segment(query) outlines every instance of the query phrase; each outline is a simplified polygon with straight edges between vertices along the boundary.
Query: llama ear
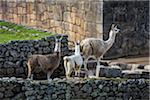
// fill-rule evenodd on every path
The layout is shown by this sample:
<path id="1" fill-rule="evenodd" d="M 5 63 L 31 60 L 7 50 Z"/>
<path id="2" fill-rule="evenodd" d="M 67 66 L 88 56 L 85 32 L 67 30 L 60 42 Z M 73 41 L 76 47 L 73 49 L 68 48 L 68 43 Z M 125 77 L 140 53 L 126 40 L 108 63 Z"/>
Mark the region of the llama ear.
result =
<path id="1" fill-rule="evenodd" d="M 112 30 L 115 26 L 115 24 L 112 24 L 111 27 Z"/>
<path id="2" fill-rule="evenodd" d="M 75 41 L 73 41 L 74 45 L 76 45 L 78 43 Z"/>
<path id="3" fill-rule="evenodd" d="M 54 36 L 55 41 L 58 39 L 56 38 L 58 37 Z"/>
<path id="4" fill-rule="evenodd" d="M 59 40 L 61 41 L 63 38 L 63 36 L 61 36 Z"/>
<path id="5" fill-rule="evenodd" d="M 117 28 L 117 25 L 115 25 L 114 28 Z"/>
<path id="6" fill-rule="evenodd" d="M 77 40 L 77 43 L 80 44 L 80 40 Z"/>

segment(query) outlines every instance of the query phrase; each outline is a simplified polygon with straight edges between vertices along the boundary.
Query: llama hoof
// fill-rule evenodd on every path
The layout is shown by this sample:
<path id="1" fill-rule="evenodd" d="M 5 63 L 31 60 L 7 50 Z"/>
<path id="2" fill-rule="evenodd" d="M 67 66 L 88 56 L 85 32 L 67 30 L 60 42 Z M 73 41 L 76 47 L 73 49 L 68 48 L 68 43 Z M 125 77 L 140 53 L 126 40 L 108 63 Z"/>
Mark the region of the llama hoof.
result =
<path id="1" fill-rule="evenodd" d="M 48 82 L 51 82 L 52 80 L 53 79 L 48 79 Z"/>
<path id="2" fill-rule="evenodd" d="M 66 77 L 66 79 L 71 79 L 71 77 Z"/>
<path id="3" fill-rule="evenodd" d="M 89 76 L 85 76 L 84 79 L 87 79 L 88 77 Z"/>
<path id="4" fill-rule="evenodd" d="M 33 80 L 29 78 L 28 78 L 25 80 Z"/>
<path id="5" fill-rule="evenodd" d="M 74 79 L 81 79 L 78 77 L 74 77 Z"/>
<path id="6" fill-rule="evenodd" d="M 89 76 L 89 78 L 98 78 L 95 76 Z"/>

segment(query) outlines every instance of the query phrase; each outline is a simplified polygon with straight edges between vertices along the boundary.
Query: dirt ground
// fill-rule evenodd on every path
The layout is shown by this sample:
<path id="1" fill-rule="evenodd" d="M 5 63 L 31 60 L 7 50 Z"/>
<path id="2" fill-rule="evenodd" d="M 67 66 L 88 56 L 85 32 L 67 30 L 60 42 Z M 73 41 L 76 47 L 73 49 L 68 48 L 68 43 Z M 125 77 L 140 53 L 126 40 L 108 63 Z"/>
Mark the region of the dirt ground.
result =
<path id="1" fill-rule="evenodd" d="M 142 64 L 146 65 L 150 64 L 150 57 L 138 57 L 134 58 L 121 58 L 112 60 L 104 60 L 109 62 L 109 61 L 112 63 L 110 64 L 120 63 L 133 64 Z"/>

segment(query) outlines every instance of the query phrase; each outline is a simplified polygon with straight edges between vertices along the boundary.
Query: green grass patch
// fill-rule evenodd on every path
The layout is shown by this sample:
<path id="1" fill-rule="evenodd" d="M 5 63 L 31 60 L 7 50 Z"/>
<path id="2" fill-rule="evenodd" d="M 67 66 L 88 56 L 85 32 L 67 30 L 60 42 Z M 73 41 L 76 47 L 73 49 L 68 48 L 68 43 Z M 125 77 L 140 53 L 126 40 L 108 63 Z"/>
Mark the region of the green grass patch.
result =
<path id="1" fill-rule="evenodd" d="M 2 21 L 0 21 L 0 44 L 10 42 L 8 41 L 17 40 L 35 40 L 40 39 L 45 37 L 54 35 L 54 34 L 38 30 L 31 28 L 33 29 L 29 28 L 25 27 L 26 26 L 18 25 L 13 23 Z"/>

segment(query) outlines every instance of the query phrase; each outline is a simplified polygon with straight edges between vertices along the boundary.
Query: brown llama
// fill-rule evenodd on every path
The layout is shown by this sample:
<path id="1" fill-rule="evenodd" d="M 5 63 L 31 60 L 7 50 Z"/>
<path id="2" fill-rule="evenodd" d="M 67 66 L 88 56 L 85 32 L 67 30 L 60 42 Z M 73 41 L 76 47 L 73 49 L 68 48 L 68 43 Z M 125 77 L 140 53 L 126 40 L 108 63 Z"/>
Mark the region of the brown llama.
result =
<path id="1" fill-rule="evenodd" d="M 33 74 L 34 72 L 38 72 L 40 70 L 38 69 L 45 71 L 43 72 L 47 73 L 47 79 L 49 80 L 51 76 L 55 69 L 57 69 L 60 63 L 61 59 L 61 41 L 63 37 L 62 37 L 59 39 L 55 38 L 56 43 L 55 44 L 54 53 L 45 55 L 38 54 L 32 55 L 30 56 L 27 63 L 28 67 L 28 74 L 27 78 L 30 79 L 30 78 L 33 79 Z"/>

